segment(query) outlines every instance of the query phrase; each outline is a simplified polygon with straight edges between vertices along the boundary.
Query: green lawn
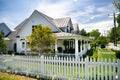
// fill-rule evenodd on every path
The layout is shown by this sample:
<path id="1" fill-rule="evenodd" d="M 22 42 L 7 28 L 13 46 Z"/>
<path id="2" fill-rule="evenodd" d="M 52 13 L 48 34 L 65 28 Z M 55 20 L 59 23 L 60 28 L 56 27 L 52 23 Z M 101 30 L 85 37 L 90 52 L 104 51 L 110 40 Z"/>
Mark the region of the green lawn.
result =
<path id="1" fill-rule="evenodd" d="M 99 57 L 100 58 L 106 59 L 104 58 L 109 59 L 116 59 L 116 58 L 115 54 L 100 54 Z"/>
<path id="2" fill-rule="evenodd" d="M 110 49 L 98 49 L 98 57 L 101 58 L 106 59 L 104 58 L 109 59 L 116 59 L 116 57 L 115 52 L 114 52 Z"/>

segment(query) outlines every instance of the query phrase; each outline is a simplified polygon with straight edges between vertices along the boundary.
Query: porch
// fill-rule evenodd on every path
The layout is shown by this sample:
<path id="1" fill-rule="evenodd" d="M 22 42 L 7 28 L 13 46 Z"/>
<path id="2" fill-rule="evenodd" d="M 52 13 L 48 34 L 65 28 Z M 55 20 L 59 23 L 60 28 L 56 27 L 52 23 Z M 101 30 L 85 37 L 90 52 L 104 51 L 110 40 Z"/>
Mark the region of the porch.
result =
<path id="1" fill-rule="evenodd" d="M 58 56 L 61 55 L 71 56 L 80 57 L 84 55 L 87 51 L 88 50 L 90 49 L 90 39 L 87 37 L 86 37 L 79 35 L 69 33 L 59 32 L 61 33 L 56 33 L 57 39 L 55 43 L 55 53 L 56 51 Z"/>

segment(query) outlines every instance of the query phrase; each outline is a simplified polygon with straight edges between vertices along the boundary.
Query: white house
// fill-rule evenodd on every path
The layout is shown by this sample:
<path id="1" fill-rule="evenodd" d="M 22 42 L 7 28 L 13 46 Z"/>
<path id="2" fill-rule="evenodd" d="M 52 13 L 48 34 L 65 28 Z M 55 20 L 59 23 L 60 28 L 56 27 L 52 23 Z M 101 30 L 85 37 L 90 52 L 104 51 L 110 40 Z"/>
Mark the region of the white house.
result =
<path id="1" fill-rule="evenodd" d="M 55 46 L 55 51 L 58 51 L 58 47 L 61 47 L 63 51 L 62 53 L 64 53 L 64 51 L 66 51 L 64 46 L 63 44 L 64 40 L 65 40 L 69 41 L 69 45 L 67 47 L 67 53 L 70 54 L 70 48 L 73 52 L 72 53 L 77 55 L 75 56 L 77 56 L 81 54 L 86 52 L 90 47 L 88 41 L 89 43 L 89 38 L 83 36 L 77 35 L 79 32 L 79 28 L 77 24 L 73 24 L 71 19 L 70 17 L 54 19 L 42 13 L 37 11 L 36 9 L 31 15 L 31 16 L 20 23 L 15 29 L 16 30 L 12 32 L 8 37 L 10 39 L 9 42 L 9 46 L 12 46 L 8 49 L 10 50 L 14 50 L 13 51 L 21 53 L 22 51 L 26 51 L 30 48 L 27 47 L 27 43 L 28 41 L 26 39 L 27 36 L 31 35 L 32 31 L 32 29 L 35 25 L 42 24 L 44 26 L 50 26 L 52 30 L 56 35 L 57 36 L 57 40 Z M 84 43 L 84 45 L 79 45 L 82 43 Z"/>

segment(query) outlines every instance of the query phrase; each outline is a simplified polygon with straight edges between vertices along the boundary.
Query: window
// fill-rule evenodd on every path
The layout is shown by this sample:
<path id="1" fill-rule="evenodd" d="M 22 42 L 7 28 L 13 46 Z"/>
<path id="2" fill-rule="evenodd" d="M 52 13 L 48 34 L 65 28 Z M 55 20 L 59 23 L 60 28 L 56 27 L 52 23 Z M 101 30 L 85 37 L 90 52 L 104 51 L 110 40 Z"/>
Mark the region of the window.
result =
<path id="1" fill-rule="evenodd" d="M 34 31 L 34 29 L 38 26 L 36 25 L 32 25 L 32 31 Z"/>
<path id="2" fill-rule="evenodd" d="M 22 48 L 26 47 L 25 46 L 25 42 L 22 42 Z"/>

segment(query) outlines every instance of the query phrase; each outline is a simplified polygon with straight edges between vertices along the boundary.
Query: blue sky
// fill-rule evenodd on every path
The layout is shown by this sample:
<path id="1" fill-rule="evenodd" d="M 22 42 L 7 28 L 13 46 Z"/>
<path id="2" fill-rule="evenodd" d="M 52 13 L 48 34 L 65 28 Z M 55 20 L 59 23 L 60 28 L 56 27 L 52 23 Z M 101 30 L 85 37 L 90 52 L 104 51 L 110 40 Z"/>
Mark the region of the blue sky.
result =
<path id="1" fill-rule="evenodd" d="M 0 0 L 0 22 L 4 22 L 12 29 L 13 29 L 22 21 L 26 18 L 30 16 L 35 9 L 53 18 L 68 17 L 68 16 L 72 18 L 73 23 L 78 23 L 80 27 L 80 29 L 84 28 L 85 30 L 90 31 L 93 29 L 100 29 L 100 31 L 102 31 L 110 29 L 113 25 L 113 17 L 109 17 L 108 14 L 110 14 L 114 12 L 115 10 L 112 4 L 112 1 L 114 0 Z"/>

